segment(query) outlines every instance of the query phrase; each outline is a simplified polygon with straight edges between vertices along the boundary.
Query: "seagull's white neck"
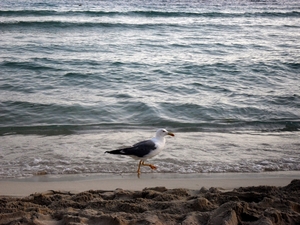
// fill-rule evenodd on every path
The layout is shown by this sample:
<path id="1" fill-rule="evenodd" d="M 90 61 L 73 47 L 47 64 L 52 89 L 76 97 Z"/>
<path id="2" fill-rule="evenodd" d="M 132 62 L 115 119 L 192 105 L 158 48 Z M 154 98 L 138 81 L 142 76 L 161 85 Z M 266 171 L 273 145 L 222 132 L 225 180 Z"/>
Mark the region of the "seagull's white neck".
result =
<path id="1" fill-rule="evenodd" d="M 151 140 L 156 143 L 158 142 L 162 144 L 166 143 L 165 142 L 165 137 L 163 136 L 156 136 L 151 139 Z"/>

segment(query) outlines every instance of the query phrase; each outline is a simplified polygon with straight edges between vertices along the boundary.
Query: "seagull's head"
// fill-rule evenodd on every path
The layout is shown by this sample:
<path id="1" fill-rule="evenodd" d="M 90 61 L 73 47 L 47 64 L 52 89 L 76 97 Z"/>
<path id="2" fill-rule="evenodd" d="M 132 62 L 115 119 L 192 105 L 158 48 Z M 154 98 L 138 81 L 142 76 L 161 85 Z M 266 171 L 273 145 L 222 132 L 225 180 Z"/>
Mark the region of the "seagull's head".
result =
<path id="1" fill-rule="evenodd" d="M 156 137 L 162 137 L 167 136 L 165 135 L 175 136 L 174 133 L 170 132 L 165 129 L 158 129 L 156 133 Z"/>

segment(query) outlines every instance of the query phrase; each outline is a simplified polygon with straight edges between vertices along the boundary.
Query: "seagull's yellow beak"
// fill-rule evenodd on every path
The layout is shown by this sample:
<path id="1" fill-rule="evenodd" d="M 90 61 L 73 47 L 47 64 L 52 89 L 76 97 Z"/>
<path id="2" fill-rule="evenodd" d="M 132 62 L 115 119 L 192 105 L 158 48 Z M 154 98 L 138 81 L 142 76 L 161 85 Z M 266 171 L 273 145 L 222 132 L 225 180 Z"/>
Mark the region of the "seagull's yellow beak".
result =
<path id="1" fill-rule="evenodd" d="M 167 134 L 174 137 L 176 135 L 174 133 L 170 132 L 167 133 Z"/>

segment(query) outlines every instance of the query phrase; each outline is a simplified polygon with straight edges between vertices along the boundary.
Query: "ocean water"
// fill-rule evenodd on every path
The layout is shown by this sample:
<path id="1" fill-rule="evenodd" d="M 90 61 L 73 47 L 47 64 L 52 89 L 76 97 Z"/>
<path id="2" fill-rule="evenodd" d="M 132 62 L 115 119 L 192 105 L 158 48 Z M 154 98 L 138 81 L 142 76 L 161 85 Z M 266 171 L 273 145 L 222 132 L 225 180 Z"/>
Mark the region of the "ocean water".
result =
<path id="1" fill-rule="evenodd" d="M 104 154 L 105 151 L 130 145 L 153 136 L 157 128 L 166 128 L 174 132 L 176 137 L 167 139 L 166 149 L 150 161 L 159 167 L 155 173 L 188 173 L 288 171 L 300 169 L 300 1 L 250 0 L 231 1 L 219 0 L 208 1 L 202 0 L 154 0 L 104 1 L 88 0 L 73 1 L 1 0 L 0 8 L 0 178 L 21 177 L 45 174 L 135 173 L 138 162 L 126 157 Z M 143 172 L 152 172 L 147 168 L 143 168 Z"/>

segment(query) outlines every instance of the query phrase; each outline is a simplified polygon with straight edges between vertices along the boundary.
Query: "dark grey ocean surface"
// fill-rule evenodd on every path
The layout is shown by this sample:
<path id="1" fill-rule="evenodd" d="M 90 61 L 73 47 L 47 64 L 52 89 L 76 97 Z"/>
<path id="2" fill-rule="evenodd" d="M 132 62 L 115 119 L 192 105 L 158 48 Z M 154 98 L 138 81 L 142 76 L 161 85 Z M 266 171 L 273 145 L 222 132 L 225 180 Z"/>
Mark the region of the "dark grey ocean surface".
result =
<path id="1" fill-rule="evenodd" d="M 140 1 L 136 0 L 124 1 L 72 1 L 2 0 L 0 4 L 0 178 L 31 176 L 35 174 L 118 173 L 131 173 L 136 171 L 137 162 L 130 158 L 106 155 L 104 151 L 126 146 L 153 136 L 157 128 L 167 128 L 176 134 L 175 138 L 168 138 L 165 151 L 150 161 L 159 167 L 157 173 L 251 172 L 300 170 L 300 1 L 254 1 L 246 0 L 236 1 L 156 0 Z M 143 172 L 150 172 L 147 167 Z"/>

